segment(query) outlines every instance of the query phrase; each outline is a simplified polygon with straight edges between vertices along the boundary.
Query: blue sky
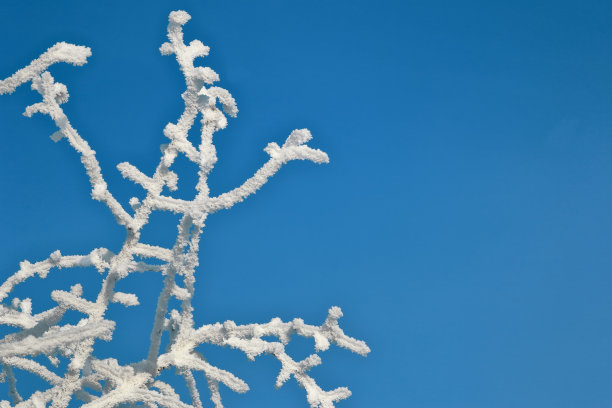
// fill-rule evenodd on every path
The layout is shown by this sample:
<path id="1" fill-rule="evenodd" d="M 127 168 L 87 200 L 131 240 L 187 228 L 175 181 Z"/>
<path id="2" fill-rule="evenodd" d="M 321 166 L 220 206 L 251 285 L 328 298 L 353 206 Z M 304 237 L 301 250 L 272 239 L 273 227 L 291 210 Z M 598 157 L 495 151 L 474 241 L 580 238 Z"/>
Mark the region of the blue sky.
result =
<path id="1" fill-rule="evenodd" d="M 322 355 L 324 365 L 312 371 L 323 387 L 348 386 L 354 395 L 337 407 L 604 407 L 612 405 L 612 26 L 612 3 L 603 1 L 427 2 L 393 1 L 245 1 L 53 2 L 4 0 L 0 6 L 0 78 L 8 77 L 58 40 L 90 46 L 94 53 L 85 67 L 55 66 L 52 75 L 67 85 L 72 99 L 64 107 L 74 126 L 96 151 L 110 189 L 123 202 L 143 191 L 121 178 L 114 165 L 125 160 L 150 173 L 158 161 L 163 127 L 181 114 L 183 83 L 174 58 L 159 55 L 169 11 L 183 8 L 193 16 L 185 29 L 186 40 L 197 38 L 211 47 L 211 55 L 200 62 L 213 68 L 237 101 L 240 113 L 216 139 L 220 160 L 211 177 L 212 192 L 221 193 L 241 183 L 267 159 L 262 149 L 270 141 L 282 142 L 292 129 L 306 127 L 315 135 L 311 144 L 329 153 L 331 164 L 291 163 L 255 196 L 226 212 L 210 217 L 203 239 L 195 305 L 199 324 L 230 319 L 243 323 L 302 317 L 309 323 L 322 323 L 329 305 L 344 309 L 343 327 L 348 334 L 366 341 L 373 351 L 366 359 L 337 348 Z M 0 97 L 0 190 L 1 277 L 14 273 L 20 260 L 41 260 L 58 248 L 65 254 L 85 253 L 101 245 L 117 251 L 124 235 L 104 205 L 90 200 L 88 182 L 75 153 L 63 142 L 55 144 L 47 137 L 56 130 L 47 117 L 24 118 L 20 112 L 38 96 L 24 86 L 14 94 Z M 265 356 L 254 363 L 231 351 L 210 349 L 211 359 L 246 380 L 253 390 L 243 396 L 221 391 L 227 407 L 266 406 L 307 406 L 304 394 L 293 380 L 277 391 L 272 387 L 279 365 Z M 101 355 L 117 354 L 123 360 L 144 358 L 161 278 L 148 275 L 124 282 L 141 297 L 141 308 L 113 311 L 119 325 L 113 342 L 99 345 Z M 49 291 L 79 281 L 98 282 L 94 272 L 81 270 L 19 290 L 45 300 Z M 173 243 L 175 217 L 164 214 L 152 218 L 143 238 L 164 246 Z M 188 190 L 195 180 L 184 165 L 183 186 Z M 306 353 L 307 341 L 294 345 L 297 354 Z"/>

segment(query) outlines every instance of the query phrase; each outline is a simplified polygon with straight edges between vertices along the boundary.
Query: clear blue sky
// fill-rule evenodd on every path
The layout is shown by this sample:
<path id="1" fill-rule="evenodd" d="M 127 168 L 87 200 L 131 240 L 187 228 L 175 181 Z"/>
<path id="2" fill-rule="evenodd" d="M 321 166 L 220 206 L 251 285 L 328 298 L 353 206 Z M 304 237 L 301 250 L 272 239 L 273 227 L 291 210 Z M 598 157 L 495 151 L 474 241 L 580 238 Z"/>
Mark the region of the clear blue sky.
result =
<path id="1" fill-rule="evenodd" d="M 328 152 L 331 164 L 291 163 L 248 202 L 210 218 L 204 235 L 196 291 L 196 318 L 201 323 L 232 319 L 241 324 L 301 316 L 309 323 L 321 323 L 330 305 L 342 306 L 344 331 L 367 342 L 373 351 L 366 359 L 337 348 L 322 355 L 324 365 L 312 371 L 323 387 L 348 386 L 354 395 L 337 407 L 502 408 L 595 408 L 612 406 L 612 3 L 604 1 L 348 1 L 238 1 L 56 2 L 3 0 L 0 4 L 0 77 L 5 78 L 59 40 L 90 46 L 94 53 L 85 67 L 57 66 L 51 73 L 68 86 L 72 98 L 64 107 L 74 125 L 95 150 L 111 190 L 123 202 L 143 192 L 120 177 L 114 165 L 126 160 L 151 173 L 158 160 L 163 127 L 181 113 L 183 84 L 174 59 L 159 55 L 169 11 L 182 8 L 193 15 L 185 30 L 187 40 L 197 38 L 211 47 L 211 56 L 200 62 L 215 69 L 238 103 L 240 113 L 216 139 L 220 160 L 211 179 L 213 192 L 224 192 L 251 175 L 268 156 L 261 150 L 270 141 L 282 142 L 293 128 L 309 127 L 315 137 L 311 144 Z M 58 248 L 65 254 L 85 253 L 101 245 L 117 251 L 124 235 L 105 207 L 89 198 L 89 187 L 77 156 L 63 141 L 55 145 L 48 137 L 55 129 L 48 117 L 23 118 L 20 112 L 38 96 L 24 86 L 13 95 L 0 97 L 0 238 L 2 278 L 10 275 L 24 258 L 36 262 Z M 243 396 L 222 390 L 226 407 L 307 407 L 304 394 L 293 379 L 278 391 L 272 388 L 279 364 L 268 356 L 251 363 L 235 352 L 210 348 L 211 361 L 247 380 L 253 390 Z M 142 306 L 120 312 L 114 342 L 101 344 L 100 355 L 118 354 L 121 361 L 144 358 L 161 280 L 148 274 L 123 283 L 140 295 Z M 144 238 L 161 245 L 172 244 L 175 217 L 165 214 L 153 218 Z M 97 283 L 96 273 L 82 270 L 22 291 L 23 296 L 35 290 L 42 303 L 52 289 L 85 279 Z M 186 174 L 180 177 L 186 189 L 195 181 Z"/>

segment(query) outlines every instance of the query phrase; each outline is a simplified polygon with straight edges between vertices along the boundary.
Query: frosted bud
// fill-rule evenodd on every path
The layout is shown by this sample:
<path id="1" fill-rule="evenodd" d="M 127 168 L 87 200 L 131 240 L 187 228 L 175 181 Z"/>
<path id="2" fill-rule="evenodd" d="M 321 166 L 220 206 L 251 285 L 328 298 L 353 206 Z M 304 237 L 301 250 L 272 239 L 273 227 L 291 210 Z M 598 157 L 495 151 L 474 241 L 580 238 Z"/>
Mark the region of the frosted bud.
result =
<path id="1" fill-rule="evenodd" d="M 135 210 L 139 208 L 141 203 L 140 204 L 140 200 L 136 197 L 131 197 L 129 201 L 130 206 Z"/>
<path id="2" fill-rule="evenodd" d="M 296 146 L 304 144 L 312 139 L 312 135 L 308 129 L 298 129 L 291 132 L 284 145 L 285 146 Z"/>
<path id="3" fill-rule="evenodd" d="M 202 82 L 210 85 L 215 82 L 219 81 L 219 75 L 215 71 L 208 67 L 195 67 L 193 76 L 197 79 L 201 80 Z"/>
<path id="4" fill-rule="evenodd" d="M 69 96 L 67 89 L 65 85 L 61 83 L 55 83 L 53 87 L 54 94 L 55 94 L 54 98 L 56 102 L 56 103 L 60 104 L 68 102 Z"/>
<path id="5" fill-rule="evenodd" d="M 191 16 L 186 12 L 182 10 L 177 10 L 179 11 L 174 11 L 170 13 L 169 17 L 169 21 L 176 24 L 183 25 L 185 24 L 190 20 Z"/>
<path id="6" fill-rule="evenodd" d="M 329 313 L 329 318 L 336 320 L 337 320 L 343 316 L 342 310 L 338 307 L 336 306 L 334 306 L 330 308 Z"/>
<path id="7" fill-rule="evenodd" d="M 264 150 L 270 157 L 275 158 L 279 156 L 281 152 L 280 146 L 274 142 L 270 142 L 264 149 Z"/>
<path id="8" fill-rule="evenodd" d="M 78 284 L 78 283 L 70 287 L 70 293 L 76 296 L 82 296 L 83 292 L 82 284 Z"/>
<path id="9" fill-rule="evenodd" d="M 166 42 L 162 44 L 162 45 L 159 49 L 161 54 L 164 55 L 169 55 L 173 53 L 174 53 L 174 47 L 171 43 L 167 42 Z"/>
<path id="10" fill-rule="evenodd" d="M 62 256 L 60 251 L 59 250 L 55 250 L 49 257 L 52 263 L 53 262 L 55 264 L 59 263 L 61 259 Z"/>
<path id="11" fill-rule="evenodd" d="M 104 194 L 106 190 L 106 186 L 102 183 L 95 183 L 91 194 L 94 199 L 98 200 L 102 200 L 104 196 Z"/>
<path id="12" fill-rule="evenodd" d="M 30 298 L 27 298 L 22 301 L 21 302 L 19 306 L 22 312 L 27 314 L 31 314 L 32 310 L 32 302 Z"/>
<path id="13" fill-rule="evenodd" d="M 203 57 L 208 55 L 210 49 L 209 47 L 204 45 L 201 41 L 197 40 L 194 40 L 190 42 L 189 47 L 189 51 L 193 58 L 194 57 Z"/>
<path id="14" fill-rule="evenodd" d="M 236 322 L 230 321 L 227 321 L 223 322 L 223 327 L 226 331 L 230 331 L 236 328 L 237 327 L 235 323 Z"/>
<path id="15" fill-rule="evenodd" d="M 180 133 L 179 127 L 174 124 L 170 123 L 165 126 L 165 127 L 163 131 L 164 136 L 165 136 L 171 140 L 174 140 Z"/>

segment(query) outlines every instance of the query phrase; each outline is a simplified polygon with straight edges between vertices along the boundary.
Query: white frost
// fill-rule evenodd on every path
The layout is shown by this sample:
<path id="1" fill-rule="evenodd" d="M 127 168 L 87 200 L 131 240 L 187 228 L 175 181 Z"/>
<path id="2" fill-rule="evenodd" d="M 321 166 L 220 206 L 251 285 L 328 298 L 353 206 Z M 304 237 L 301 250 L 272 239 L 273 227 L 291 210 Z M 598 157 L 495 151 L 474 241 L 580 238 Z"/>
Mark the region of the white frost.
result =
<path id="1" fill-rule="evenodd" d="M 286 163 L 293 160 L 307 160 L 317 163 L 328 163 L 326 153 L 306 145 L 313 137 L 307 129 L 293 130 L 282 145 L 272 142 L 264 149 L 270 157 L 254 175 L 232 190 L 217 196 L 210 196 L 207 177 L 218 160 L 212 138 L 215 132 L 228 126 L 227 115 L 234 118 L 238 112 L 236 101 L 226 89 L 211 85 L 219 80 L 219 75 L 208 67 L 194 66 L 194 59 L 208 55 L 209 48 L 196 39 L 185 45 L 182 26 L 191 18 L 185 11 L 174 11 L 169 15 L 168 40 L 159 49 L 164 56 L 174 54 L 185 79 L 184 111 L 176 123 L 168 123 L 163 132 L 170 142 L 161 146 L 160 162 L 152 175 L 148 175 L 129 163 L 120 163 L 117 168 L 125 178 L 141 186 L 147 192 L 143 198 L 131 197 L 129 211 L 118 202 L 109 190 L 93 150 L 71 125 L 61 106 L 69 97 L 67 86 L 56 81 L 46 69 L 58 62 L 83 65 L 91 54 L 90 48 L 64 43 L 57 43 L 28 65 L 0 82 L 0 94 L 12 93 L 20 85 L 30 82 L 43 100 L 25 108 L 26 117 L 38 113 L 49 115 L 59 129 L 50 136 L 55 143 L 65 138 L 78 155 L 90 180 L 92 197 L 106 205 L 119 223 L 126 228 L 126 239 L 117 255 L 104 248 L 95 249 L 86 255 L 64 255 L 55 250 L 48 259 L 33 263 L 22 261 L 20 268 L 0 286 L 0 323 L 17 329 L 0 340 L 0 381 L 7 381 L 12 402 L 1 401 L 0 406 L 65 408 L 73 398 L 81 399 L 86 407 L 110 408 L 122 404 L 141 404 L 174 408 L 203 407 L 194 371 L 202 372 L 215 407 L 222 408 L 220 383 L 240 394 L 249 390 L 248 385 L 232 373 L 209 363 L 197 348 L 206 343 L 241 350 L 251 360 L 262 354 L 273 355 L 282 364 L 275 383 L 278 388 L 292 377 L 304 388 L 310 407 L 332 408 L 335 402 L 349 397 L 352 393 L 344 387 L 323 391 L 307 371 L 323 362 L 318 353 L 326 350 L 333 344 L 364 356 L 370 351 L 365 343 L 344 334 L 338 323 L 342 313 L 339 307 L 331 307 L 325 321 L 319 326 L 306 324 L 300 319 L 284 322 L 277 318 L 262 324 L 237 325 L 231 321 L 195 327 L 192 304 L 200 238 L 207 217 L 217 211 L 230 208 L 256 192 Z M 122 366 L 113 358 L 99 359 L 94 356 L 95 341 L 111 339 L 116 324 L 105 316 L 111 302 L 130 307 L 139 305 L 137 294 L 114 291 L 116 283 L 133 272 L 162 273 L 164 285 L 158 299 L 147 360 Z M 85 299 L 81 285 L 73 285 L 69 291 L 53 290 L 50 297 L 58 306 L 34 315 L 31 299 L 9 298 L 16 285 L 36 276 L 44 279 L 50 272 L 72 267 L 94 267 L 102 276 L 101 288 L 95 299 Z M 140 242 L 141 232 L 153 211 L 169 211 L 181 215 L 177 237 L 171 249 Z M 178 176 L 170 169 L 180 153 L 198 167 L 197 195 L 193 200 L 183 200 L 163 193 L 165 186 L 171 192 L 178 189 Z M 18 379 L 13 369 L 31 372 L 49 383 L 49 388 L 37 391 L 25 400 L 18 392 Z M 302 361 L 293 360 L 285 348 L 293 335 L 313 338 L 316 352 Z M 172 368 L 183 377 L 191 398 L 189 402 L 182 401 L 172 387 L 157 378 L 163 371 Z M 195 147 L 187 135 L 199 115 L 201 126 L 201 144 Z M 68 309 L 84 315 L 76 326 L 61 322 Z M 165 351 L 159 350 L 163 332 L 169 333 L 170 341 Z M 168 310 L 171 297 L 180 300 L 180 310 Z M 58 371 L 60 359 L 68 359 L 68 370 Z M 34 357 L 46 356 L 49 366 Z"/>

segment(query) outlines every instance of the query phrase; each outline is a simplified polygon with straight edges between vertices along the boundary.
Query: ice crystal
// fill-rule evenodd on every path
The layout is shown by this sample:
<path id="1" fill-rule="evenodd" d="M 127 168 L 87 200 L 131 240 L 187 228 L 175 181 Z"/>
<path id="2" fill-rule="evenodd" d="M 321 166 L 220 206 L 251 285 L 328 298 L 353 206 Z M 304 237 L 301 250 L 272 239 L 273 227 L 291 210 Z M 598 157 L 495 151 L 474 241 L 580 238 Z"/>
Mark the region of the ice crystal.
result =
<path id="1" fill-rule="evenodd" d="M 350 391 L 343 387 L 328 391 L 321 389 L 308 373 L 309 369 L 322 363 L 317 353 L 328 349 L 332 343 L 364 356 L 370 351 L 367 345 L 344 334 L 338 323 L 342 313 L 339 307 L 331 307 L 324 323 L 319 326 L 306 324 L 300 319 L 284 322 L 277 318 L 262 324 L 238 325 L 231 321 L 194 327 L 192 303 L 200 237 L 207 217 L 217 211 L 229 208 L 253 194 L 286 163 L 293 160 L 307 160 L 317 163 L 328 163 L 327 154 L 306 144 L 313 138 L 307 129 L 294 130 L 282 145 L 270 143 L 265 149 L 270 158 L 254 175 L 237 188 L 217 196 L 210 196 L 207 179 L 217 160 L 212 134 L 228 125 L 226 115 L 235 117 L 239 109 L 228 90 L 211 85 L 220 79 L 211 68 L 194 66 L 194 59 L 208 55 L 209 48 L 197 40 L 184 44 L 182 27 L 191 18 L 185 11 L 173 11 L 169 17 L 167 40 L 159 49 L 164 56 L 174 54 L 185 79 L 187 89 L 182 95 L 186 107 L 177 122 L 168 124 L 163 131 L 170 143 L 162 145 L 161 159 L 153 175 L 147 175 L 130 163 L 120 163 L 117 167 L 124 177 L 143 187 L 146 192 L 145 199 L 131 198 L 130 209 L 125 209 L 109 191 L 94 151 L 72 126 L 61 106 L 69 97 L 66 86 L 55 81 L 47 69 L 56 62 L 84 65 L 91 54 L 90 48 L 61 42 L 54 45 L 31 63 L 0 83 L 0 94 L 12 93 L 18 86 L 27 83 L 42 96 L 42 101 L 25 108 L 25 116 L 41 113 L 49 115 L 59 129 L 50 136 L 55 143 L 65 138 L 79 155 L 91 185 L 91 196 L 108 207 L 118 223 L 126 228 L 126 238 L 118 254 L 100 247 L 85 255 L 64 255 L 57 250 L 44 260 L 34 263 L 23 261 L 19 269 L 0 286 L 0 323 L 17 329 L 0 340 L 1 379 L 7 381 L 14 406 L 64 408 L 75 398 L 90 408 L 141 404 L 177 408 L 203 406 L 193 372 L 202 371 L 215 407 L 222 408 L 220 383 L 240 394 L 249 390 L 248 385 L 232 373 L 209 363 L 197 348 L 205 343 L 242 350 L 251 361 L 261 354 L 273 355 L 282 365 L 275 384 L 280 388 L 291 376 L 304 388 L 310 407 L 334 407 L 334 402 L 350 397 Z M 163 288 L 158 298 L 147 359 L 122 366 L 113 358 L 97 359 L 94 352 L 96 341 L 112 339 L 115 323 L 105 316 L 110 303 L 119 303 L 128 308 L 140 303 L 136 294 L 115 291 L 116 283 L 133 273 L 146 271 L 164 275 Z M 33 277 L 45 278 L 50 272 L 73 267 L 94 267 L 102 276 L 102 285 L 96 299 L 86 299 L 80 284 L 73 285 L 69 291 L 53 290 L 50 295 L 56 306 L 41 313 L 33 314 L 31 299 L 10 298 L 16 286 Z M 154 211 L 169 211 L 180 215 L 177 237 L 172 249 L 140 243 L 141 231 Z M 178 176 L 170 169 L 180 153 L 198 167 L 197 194 L 193 200 L 184 200 L 163 194 L 164 187 L 176 191 Z M 15 368 L 37 375 L 49 384 L 49 388 L 36 391 L 25 400 L 18 391 Z M 300 361 L 294 361 L 285 348 L 293 334 L 314 339 L 315 353 Z M 184 378 L 192 400 L 184 403 L 171 385 L 160 380 L 159 375 L 172 367 Z M 201 144 L 195 147 L 188 138 L 188 132 L 199 115 L 201 119 Z M 62 322 L 69 309 L 84 315 L 76 326 Z M 165 350 L 160 350 L 163 332 L 168 332 L 170 341 Z M 180 308 L 169 310 L 169 302 L 173 297 L 180 301 Z M 66 370 L 57 369 L 60 358 L 69 361 Z M 13 406 L 4 399 L 0 404 L 2 408 Z M 42 364 L 39 356 L 46 356 L 49 364 Z"/>

